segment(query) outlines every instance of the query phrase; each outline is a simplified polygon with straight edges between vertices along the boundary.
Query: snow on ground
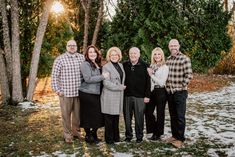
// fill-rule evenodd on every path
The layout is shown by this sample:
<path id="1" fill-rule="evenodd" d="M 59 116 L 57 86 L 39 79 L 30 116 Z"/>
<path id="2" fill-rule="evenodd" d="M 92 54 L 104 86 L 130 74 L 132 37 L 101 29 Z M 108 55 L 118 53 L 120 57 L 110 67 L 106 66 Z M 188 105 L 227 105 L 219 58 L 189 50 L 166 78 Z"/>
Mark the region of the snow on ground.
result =
<path id="1" fill-rule="evenodd" d="M 18 104 L 19 106 L 22 110 L 23 111 L 29 109 L 46 109 L 55 110 L 60 109 L 59 105 L 57 104 L 35 104 L 31 102 L 25 101 L 27 102 L 22 102 Z"/>
<path id="2" fill-rule="evenodd" d="M 186 136 L 190 141 L 191 144 L 195 143 L 199 137 L 203 136 L 207 138 L 217 144 L 232 146 L 228 149 L 224 150 L 228 156 L 235 157 L 235 148 L 234 150 L 235 144 L 235 83 L 232 83 L 231 85 L 222 89 L 218 91 L 212 92 L 197 93 L 189 95 L 188 99 L 187 116 L 187 121 Z M 214 156 L 215 150 L 211 148 L 208 152 L 208 155 Z"/>
<path id="3" fill-rule="evenodd" d="M 187 124 L 185 133 L 186 135 L 186 145 L 193 145 L 200 137 L 206 138 L 213 143 L 218 144 L 225 145 L 229 147 L 223 149 L 229 157 L 235 157 L 235 83 L 231 83 L 231 85 L 220 90 L 219 91 L 198 93 L 189 94 L 187 105 Z M 33 108 L 55 109 L 59 109 L 59 106 L 50 104 L 48 105 L 36 105 L 29 102 L 25 102 L 20 104 L 22 110 Z M 171 136 L 169 124 L 169 117 L 168 110 L 166 110 L 167 115 L 166 118 L 165 137 Z M 216 152 L 216 148 L 212 148 L 207 151 L 208 156 L 220 156 Z M 113 155 L 116 157 L 123 156 L 128 157 L 132 156 L 132 154 L 115 152 L 115 149 Z M 55 152 L 55 156 L 64 156 L 63 152 Z M 124 137 L 124 133 L 121 131 L 121 137 Z M 146 140 L 147 136 L 146 134 L 145 138 Z"/>

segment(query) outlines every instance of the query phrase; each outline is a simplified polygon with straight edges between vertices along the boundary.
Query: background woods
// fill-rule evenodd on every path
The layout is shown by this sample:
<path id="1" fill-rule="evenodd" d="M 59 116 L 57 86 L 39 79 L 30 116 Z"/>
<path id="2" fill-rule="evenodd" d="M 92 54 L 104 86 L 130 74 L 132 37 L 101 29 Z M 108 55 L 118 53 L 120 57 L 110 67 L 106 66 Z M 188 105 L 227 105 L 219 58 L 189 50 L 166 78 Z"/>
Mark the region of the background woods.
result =
<path id="1" fill-rule="evenodd" d="M 54 0 L 36 1 L 31 0 L 21 1 L 13 0 L 9 2 L 4 0 L 1 0 L 1 19 L 0 26 L 4 29 L 0 32 L 1 38 L 0 42 L 1 44 L 0 55 L 1 89 L 3 104 L 16 104 L 19 102 L 23 101 L 24 98 L 31 101 L 33 99 L 33 95 L 38 77 L 44 77 L 49 75 L 51 70 L 50 70 L 54 59 L 59 53 L 63 53 L 66 41 L 73 37 L 77 39 L 80 46 L 84 43 L 84 47 L 91 43 L 95 45 L 103 16 L 103 0 L 95 1 L 65 1 L 61 2 L 66 9 L 62 14 L 50 13 L 50 10 Z M 88 27 L 94 28 L 94 31 L 92 41 L 88 37 Z M 83 12 L 80 6 L 85 6 L 89 5 L 94 8 L 86 7 Z M 89 13 L 90 11 L 92 14 L 91 18 L 93 22 L 85 21 L 91 17 Z M 84 41 L 81 40 L 80 36 L 84 36 Z M 82 32 L 84 27 L 84 33 Z"/>
<path id="2" fill-rule="evenodd" d="M 126 58 L 126 53 L 131 46 L 136 46 L 140 47 L 143 58 L 148 61 L 153 48 L 160 45 L 168 57 L 169 53 L 167 49 L 168 41 L 172 38 L 178 38 L 182 46 L 181 51 L 191 57 L 193 66 L 193 70 L 197 72 L 206 72 L 210 69 L 217 73 L 235 73 L 234 52 L 232 47 L 234 39 L 234 23 L 233 14 L 235 9 L 234 4 L 227 0 L 222 1 L 218 0 L 207 1 L 201 0 L 196 1 L 188 0 L 154 0 L 150 1 L 146 0 L 138 0 L 134 1 L 128 0 L 62 0 L 58 1 L 48 0 L 26 0 L 22 1 L 14 0 L 0 0 L 0 71 L 0 76 L 1 92 L 3 104 L 16 104 L 26 99 L 32 101 L 35 88 L 38 78 L 49 76 L 54 58 L 65 51 L 65 44 L 68 39 L 74 38 L 77 42 L 81 53 L 86 49 L 87 45 L 92 44 L 105 51 L 110 47 L 114 45 L 120 47 L 124 54 L 124 58 Z M 60 13 L 50 12 L 51 7 L 55 2 L 59 2 L 64 6 L 64 11 Z M 111 10 L 115 8 L 116 15 Z"/>

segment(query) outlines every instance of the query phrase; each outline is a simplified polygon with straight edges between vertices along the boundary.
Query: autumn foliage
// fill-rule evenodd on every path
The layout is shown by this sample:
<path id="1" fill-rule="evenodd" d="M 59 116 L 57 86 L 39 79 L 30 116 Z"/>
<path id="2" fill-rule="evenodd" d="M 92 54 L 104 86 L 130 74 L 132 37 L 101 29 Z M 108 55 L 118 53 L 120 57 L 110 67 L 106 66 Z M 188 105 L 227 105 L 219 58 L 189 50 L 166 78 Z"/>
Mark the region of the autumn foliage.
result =
<path id="1" fill-rule="evenodd" d="M 229 52 L 228 53 L 222 52 L 221 55 L 223 56 L 222 60 L 218 62 L 218 63 L 213 69 L 213 73 L 218 74 L 235 74 L 235 28 L 234 24 L 232 24 L 228 26 L 228 31 L 230 35 L 233 40 L 233 45 Z"/>

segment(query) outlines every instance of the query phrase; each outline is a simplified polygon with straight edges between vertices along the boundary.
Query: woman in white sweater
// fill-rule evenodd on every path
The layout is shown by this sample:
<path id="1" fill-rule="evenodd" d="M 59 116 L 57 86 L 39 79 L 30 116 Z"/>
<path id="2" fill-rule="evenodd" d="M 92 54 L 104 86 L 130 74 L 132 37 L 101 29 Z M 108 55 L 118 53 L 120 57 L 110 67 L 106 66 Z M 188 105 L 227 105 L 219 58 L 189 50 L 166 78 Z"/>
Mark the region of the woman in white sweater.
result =
<path id="1" fill-rule="evenodd" d="M 160 136 L 164 134 L 164 128 L 165 112 L 165 108 L 167 99 L 167 95 L 165 87 L 165 84 L 168 76 L 169 70 L 169 69 L 165 63 L 165 58 L 164 53 L 162 49 L 158 47 L 156 47 L 156 48 L 152 50 L 151 59 L 151 64 L 149 69 L 148 67 L 148 71 L 150 78 L 151 76 L 151 92 L 150 103 L 146 105 L 146 125 L 147 133 L 153 133 L 152 137 L 149 139 L 155 141 L 160 139 Z M 156 108 L 157 114 L 157 118 L 155 118 L 154 113 L 155 108 Z"/>

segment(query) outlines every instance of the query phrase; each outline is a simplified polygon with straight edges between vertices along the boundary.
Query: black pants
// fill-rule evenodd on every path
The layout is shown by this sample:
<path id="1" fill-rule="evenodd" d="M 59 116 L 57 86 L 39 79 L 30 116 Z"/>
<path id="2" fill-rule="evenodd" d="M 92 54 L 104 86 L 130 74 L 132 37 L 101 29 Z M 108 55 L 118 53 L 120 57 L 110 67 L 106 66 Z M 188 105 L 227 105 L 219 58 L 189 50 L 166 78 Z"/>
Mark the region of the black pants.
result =
<path id="1" fill-rule="evenodd" d="M 146 127 L 147 133 L 152 133 L 160 137 L 160 136 L 164 134 L 164 129 L 165 113 L 165 109 L 167 98 L 167 94 L 165 88 L 155 88 L 151 93 L 150 101 L 151 102 L 146 105 L 145 119 L 146 117 Z M 156 107 L 157 114 L 157 118 L 155 120 L 155 116 L 153 114 L 153 113 Z"/>
<path id="2" fill-rule="evenodd" d="M 144 98 L 139 98 L 131 96 L 127 96 L 129 97 L 125 97 L 124 106 L 123 111 L 124 109 L 124 116 L 126 132 L 125 131 L 126 138 L 132 139 L 133 135 L 132 124 L 132 119 L 134 113 L 135 123 L 135 128 L 136 138 L 138 139 L 142 139 L 143 137 L 144 120 L 144 116 L 145 108 Z"/>
<path id="3" fill-rule="evenodd" d="M 185 139 L 184 135 L 185 131 L 185 127 L 186 119 L 185 121 L 186 105 L 186 101 L 188 94 L 189 93 L 185 90 L 181 91 L 178 91 L 172 94 L 173 93 L 168 93 L 167 97 L 169 108 L 170 115 L 171 125 L 172 136 L 179 140 L 184 141 Z"/>
<path id="4" fill-rule="evenodd" d="M 118 142 L 120 141 L 119 128 L 119 115 L 116 115 L 104 114 L 105 128 L 105 141 L 108 143 Z"/>

